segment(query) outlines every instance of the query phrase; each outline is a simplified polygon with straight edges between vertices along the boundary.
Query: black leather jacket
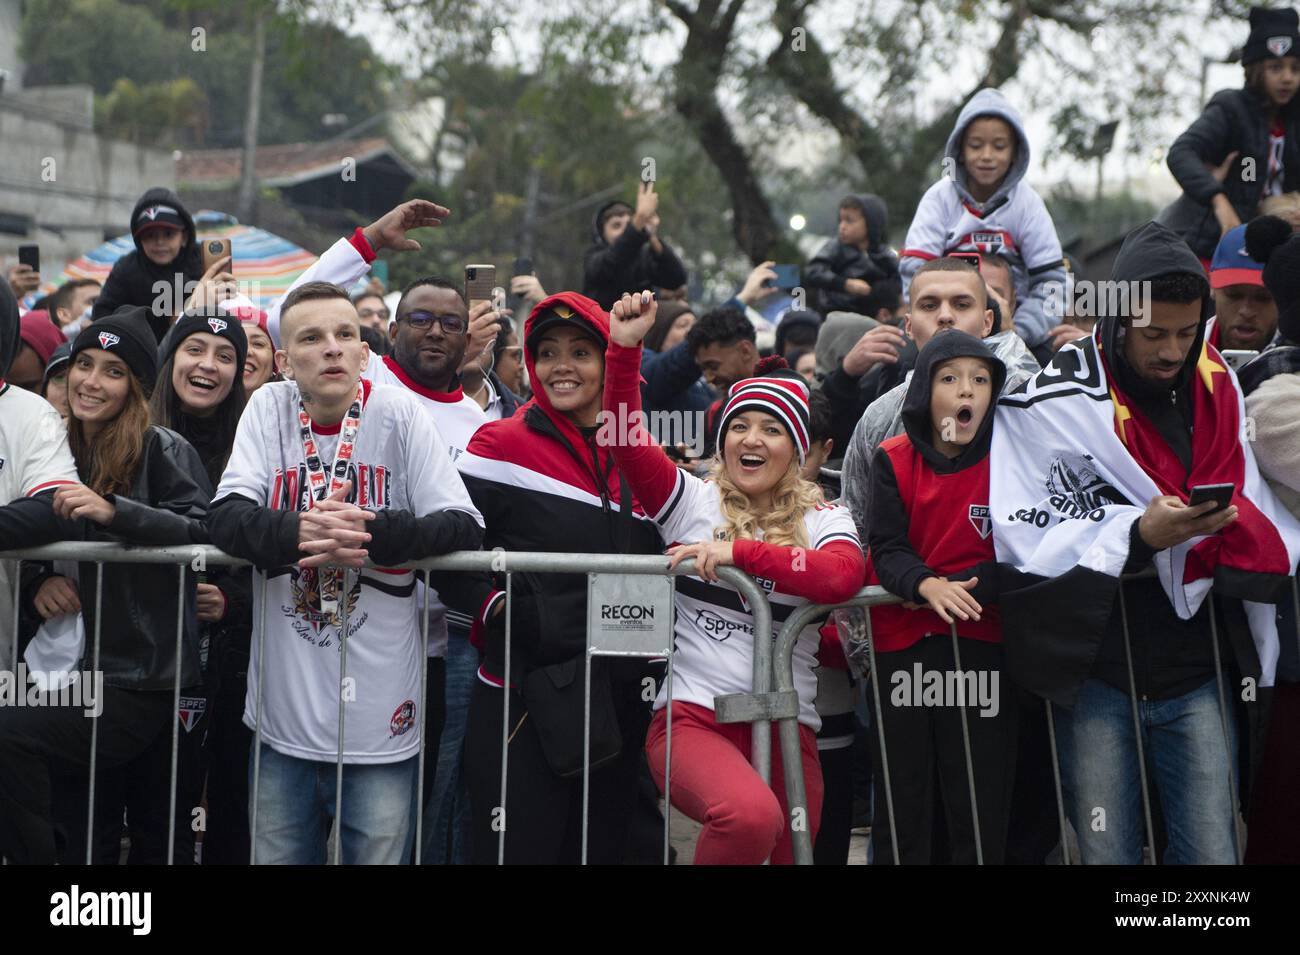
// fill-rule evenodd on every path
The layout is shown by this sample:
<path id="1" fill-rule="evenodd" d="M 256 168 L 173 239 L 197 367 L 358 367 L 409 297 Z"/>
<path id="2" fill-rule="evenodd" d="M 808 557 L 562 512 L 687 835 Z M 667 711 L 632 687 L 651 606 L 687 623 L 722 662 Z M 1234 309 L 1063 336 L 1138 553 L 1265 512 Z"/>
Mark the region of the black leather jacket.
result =
<path id="1" fill-rule="evenodd" d="M 0 507 L 0 550 L 35 546 L 60 540 L 109 541 L 150 546 L 185 545 L 207 542 L 202 523 L 212 494 L 205 469 L 195 449 L 175 432 L 153 425 L 147 434 L 143 460 L 128 495 L 107 495 L 115 510 L 114 520 L 105 528 L 89 520 L 65 521 L 54 515 L 51 492 Z M 99 664 L 105 685 L 134 690 L 172 689 L 176 673 L 178 569 L 176 565 L 106 564 L 103 571 L 102 622 Z M 186 566 L 181 654 L 181 687 L 200 683 L 195 574 Z M 87 636 L 85 657 L 79 666 L 91 669 L 95 620 L 96 564 L 79 563 L 79 592 Z M 33 595 L 48 573 L 27 580 L 22 600 L 30 613 Z"/>

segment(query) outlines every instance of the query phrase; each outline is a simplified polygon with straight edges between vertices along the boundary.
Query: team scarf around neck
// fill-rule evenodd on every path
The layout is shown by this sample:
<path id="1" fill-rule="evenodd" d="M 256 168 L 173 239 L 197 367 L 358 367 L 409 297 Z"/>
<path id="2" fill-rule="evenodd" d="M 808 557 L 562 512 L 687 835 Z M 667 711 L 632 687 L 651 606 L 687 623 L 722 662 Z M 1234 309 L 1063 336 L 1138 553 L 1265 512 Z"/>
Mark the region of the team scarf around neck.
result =
<path id="1" fill-rule="evenodd" d="M 1183 572 L 1183 584 L 1213 577 L 1219 565 L 1246 572 L 1288 576 L 1295 566 L 1277 529 L 1247 493 L 1245 445 L 1252 439 L 1248 429 L 1243 429 L 1244 411 L 1235 379 L 1229 374 L 1226 362 L 1208 341 L 1203 343 L 1189 387 L 1193 419 L 1191 468 L 1188 472 L 1163 436 L 1128 395 L 1123 393 L 1110 370 L 1110 361 L 1098 340 L 1098 351 L 1108 381 L 1116 435 L 1163 495 L 1175 496 L 1187 504 L 1190 488 L 1200 485 L 1231 483 L 1235 489 L 1231 502 L 1238 510 L 1237 518 L 1217 533 L 1201 539 L 1189 548 Z"/>
<path id="2" fill-rule="evenodd" d="M 1289 578 L 1300 558 L 1300 525 L 1262 480 L 1244 427 L 1244 405 L 1235 377 L 1212 346 L 1203 347 L 1184 399 L 1193 404 L 1191 469 L 1187 473 L 1166 440 L 1112 377 L 1098 335 L 1063 347 L 1037 376 L 998 402 L 990 460 L 990 496 L 997 560 L 1023 574 L 1050 580 L 1089 571 L 1117 580 L 1129 558 L 1131 529 L 1153 497 L 1170 494 L 1185 502 L 1194 484 L 1233 483 L 1238 518 L 1216 534 L 1194 539 L 1157 553 L 1152 563 L 1177 617 L 1190 620 L 1214 585 L 1221 595 L 1243 599 L 1266 685 L 1270 685 L 1278 651 L 1275 602 L 1290 598 Z"/>
<path id="3" fill-rule="evenodd" d="M 346 482 L 360 425 L 364 403 L 364 386 L 359 380 L 355 397 L 343 419 L 334 461 L 327 477 L 312 430 L 312 421 L 300 397 L 298 417 L 310 491 L 310 507 L 337 492 Z M 323 567 L 318 571 L 320 611 L 329 619 L 337 615 L 340 591 L 346 574 L 343 568 Z"/>

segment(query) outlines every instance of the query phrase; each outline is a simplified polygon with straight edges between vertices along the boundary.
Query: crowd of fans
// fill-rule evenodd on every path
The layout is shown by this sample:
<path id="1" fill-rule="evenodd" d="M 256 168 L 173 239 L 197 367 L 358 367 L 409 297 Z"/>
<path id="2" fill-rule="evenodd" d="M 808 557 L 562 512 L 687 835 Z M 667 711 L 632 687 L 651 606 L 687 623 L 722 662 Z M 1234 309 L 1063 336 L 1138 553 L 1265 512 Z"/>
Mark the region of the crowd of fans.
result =
<path id="1" fill-rule="evenodd" d="M 128 223 L 136 245 L 103 282 L 67 281 L 40 297 L 41 275 L 18 265 L 0 286 L 0 552 L 63 540 L 219 547 L 248 565 L 177 570 L 173 565 L 31 561 L 0 564 L 0 653 L 23 664 L 32 694 L 54 696 L 92 669 L 104 679 L 98 716 L 70 706 L 0 707 L 0 855 L 20 864 L 84 859 L 93 734 L 95 862 L 176 863 L 322 863 L 336 827 L 343 863 L 409 863 L 420 816 L 425 863 L 497 862 L 573 863 L 584 847 L 584 699 L 590 698 L 588 859 L 605 863 L 656 863 L 663 850 L 662 794 L 700 825 L 696 863 L 792 862 L 792 830 L 806 825 L 819 864 L 844 864 L 854 826 L 870 825 L 873 862 L 1041 863 L 1075 850 L 1085 863 L 1297 861 L 1300 833 L 1288 800 L 1300 778 L 1300 595 L 1300 211 L 1300 24 L 1294 9 L 1252 10 L 1243 88 L 1219 92 L 1168 153 L 1183 196 L 1125 238 L 1106 284 L 1076 277 L 1043 200 L 1025 180 L 1031 147 L 1018 112 L 999 91 L 981 90 L 964 107 L 945 146 L 947 174 L 926 191 L 896 252 L 881 198 L 852 193 L 838 204 L 838 232 L 807 263 L 775 328 L 758 309 L 792 288 L 775 261 L 758 264 L 731 300 L 707 310 L 686 300 L 687 268 L 663 235 L 654 183 L 595 212 L 581 291 L 546 292 L 537 274 L 512 276 L 513 310 L 470 298 L 458 280 L 423 276 L 392 296 L 368 274 L 378 253 L 417 254 L 410 231 L 438 225 L 451 210 L 416 198 L 335 243 L 268 309 L 242 295 L 229 256 L 204 264 L 194 220 L 173 191 L 146 191 Z M 676 577 L 672 675 L 663 661 L 596 658 L 586 678 L 587 577 L 535 572 L 500 573 L 412 573 L 418 559 L 477 548 L 588 554 L 667 554 L 666 567 L 694 560 L 694 573 Z M 900 599 L 868 610 L 869 652 L 850 616 L 805 627 L 793 650 L 802 766 L 773 761 L 770 785 L 751 767 L 751 726 L 718 722 L 714 699 L 751 690 L 754 609 L 718 568 L 734 566 L 761 583 L 777 627 L 803 604 L 837 604 L 875 583 Z M 1059 845 L 1049 720 L 1075 849 Z M 792 817 L 782 775 L 803 773 L 808 818 Z M 171 306 L 157 290 L 181 283 L 187 298 Z"/>

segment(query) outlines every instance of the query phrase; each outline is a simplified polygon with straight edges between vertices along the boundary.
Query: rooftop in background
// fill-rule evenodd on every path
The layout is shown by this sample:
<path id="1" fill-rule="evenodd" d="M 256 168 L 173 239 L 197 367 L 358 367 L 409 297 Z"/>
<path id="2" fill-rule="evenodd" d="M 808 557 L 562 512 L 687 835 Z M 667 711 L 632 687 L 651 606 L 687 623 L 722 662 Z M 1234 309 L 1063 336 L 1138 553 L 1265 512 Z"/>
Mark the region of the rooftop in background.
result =
<path id="1" fill-rule="evenodd" d="M 367 139 L 262 146 L 257 149 L 256 170 L 260 184 L 280 188 L 292 186 L 324 176 L 340 176 L 344 160 L 351 159 L 359 167 L 365 164 L 387 164 L 394 174 L 404 174 L 412 179 L 417 178 L 418 170 L 399 154 L 386 138 L 376 137 Z M 177 181 L 184 184 L 221 186 L 236 183 L 240 177 L 242 149 L 186 150 L 177 161 Z"/>
<path id="2" fill-rule="evenodd" d="M 264 146 L 258 148 L 255 163 L 259 187 L 278 188 L 291 204 L 307 209 L 335 209 L 343 207 L 374 218 L 398 204 L 419 174 L 418 169 L 397 151 L 386 138 L 372 138 Z M 186 191 L 228 188 L 237 185 L 240 177 L 242 150 L 237 149 L 187 150 L 176 161 L 176 180 Z"/>

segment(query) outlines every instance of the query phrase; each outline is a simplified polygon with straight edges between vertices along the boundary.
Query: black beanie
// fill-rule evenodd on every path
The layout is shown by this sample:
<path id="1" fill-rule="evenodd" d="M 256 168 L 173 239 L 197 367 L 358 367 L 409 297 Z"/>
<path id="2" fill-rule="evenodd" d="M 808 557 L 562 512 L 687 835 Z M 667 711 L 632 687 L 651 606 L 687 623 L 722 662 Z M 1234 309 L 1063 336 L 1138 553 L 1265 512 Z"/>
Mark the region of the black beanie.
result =
<path id="1" fill-rule="evenodd" d="M 185 338 L 200 332 L 213 334 L 228 340 L 235 347 L 237 373 L 241 375 L 247 354 L 248 341 L 240 319 L 215 307 L 205 307 L 186 311 L 167 332 L 158 348 L 158 362 L 160 369 L 171 358 Z"/>
<path id="2" fill-rule="evenodd" d="M 146 396 L 151 393 L 155 383 L 158 369 L 156 340 L 150 322 L 150 308 L 143 306 L 122 306 L 112 313 L 85 327 L 73 342 L 71 353 L 73 360 L 82 351 L 92 348 L 108 351 L 122 359 L 140 382 Z"/>
<path id="3" fill-rule="evenodd" d="M 1250 34 L 1243 50 L 1242 63 L 1248 65 L 1272 57 L 1295 56 L 1300 58 L 1300 22 L 1296 10 L 1289 8 L 1252 7 L 1249 14 Z"/>
<path id="4" fill-rule="evenodd" d="M 1276 216 L 1260 216 L 1250 222 L 1245 230 L 1245 247 L 1248 254 L 1257 261 L 1264 263 L 1263 283 L 1273 297 L 1278 308 L 1278 327 L 1283 337 L 1291 343 L 1300 344 L 1300 237 L 1294 233 L 1289 223 Z"/>

